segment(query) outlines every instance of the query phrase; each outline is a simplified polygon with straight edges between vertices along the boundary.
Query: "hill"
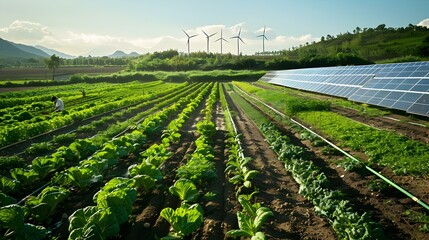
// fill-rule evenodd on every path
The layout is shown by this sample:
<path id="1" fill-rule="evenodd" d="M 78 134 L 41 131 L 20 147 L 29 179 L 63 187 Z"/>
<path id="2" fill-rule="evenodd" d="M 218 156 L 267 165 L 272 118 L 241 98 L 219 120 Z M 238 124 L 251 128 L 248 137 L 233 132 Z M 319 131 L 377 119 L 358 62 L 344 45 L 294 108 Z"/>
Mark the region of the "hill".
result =
<path id="1" fill-rule="evenodd" d="M 38 54 L 35 53 L 38 51 L 34 51 L 31 49 L 26 47 L 30 47 L 28 46 L 22 45 L 20 44 L 16 44 L 0 38 L 0 58 L 23 58 L 27 59 L 32 58 L 41 58 L 43 57 Z M 45 55 L 47 55 L 46 52 Z"/>
<path id="2" fill-rule="evenodd" d="M 10 42 L 12 44 L 16 47 L 23 51 L 36 55 L 43 58 L 47 58 L 51 56 L 50 55 L 43 51 L 39 49 L 32 46 L 30 46 L 22 44 Z"/>
<path id="3" fill-rule="evenodd" d="M 43 46 L 39 45 L 36 45 L 35 48 L 37 48 L 48 54 L 50 56 L 54 54 L 57 56 L 59 56 L 61 58 L 67 59 L 71 59 L 75 58 L 75 56 L 69 55 L 59 51 L 53 49 L 47 48 Z"/>
<path id="4" fill-rule="evenodd" d="M 135 52 L 130 52 L 132 53 L 126 54 L 125 52 L 118 50 L 116 51 L 112 54 L 107 56 L 107 57 L 114 58 L 130 57 L 134 57 L 139 56 L 139 54 Z"/>
<path id="5" fill-rule="evenodd" d="M 370 61 L 380 61 L 411 56 L 429 58 L 429 29 L 425 27 L 412 25 L 411 24 L 407 27 L 395 28 L 387 28 L 383 23 L 375 28 L 366 28 L 362 29 L 358 27 L 352 33 L 348 32 L 334 36 L 329 35 L 323 36 L 319 42 L 310 44 L 308 43 L 304 46 L 294 48 L 290 51 L 282 51 L 282 55 L 286 55 L 290 59 L 298 60 L 296 59 L 311 58 L 325 56 L 331 56 L 339 53 L 352 54 Z"/>

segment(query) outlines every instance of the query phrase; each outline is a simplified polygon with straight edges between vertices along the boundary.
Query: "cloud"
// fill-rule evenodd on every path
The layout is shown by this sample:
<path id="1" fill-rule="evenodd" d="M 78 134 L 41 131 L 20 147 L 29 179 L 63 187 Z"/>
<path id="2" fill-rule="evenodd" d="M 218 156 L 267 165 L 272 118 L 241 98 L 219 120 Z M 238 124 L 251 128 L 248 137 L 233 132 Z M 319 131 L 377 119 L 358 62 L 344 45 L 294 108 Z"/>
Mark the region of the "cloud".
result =
<path id="1" fill-rule="evenodd" d="M 0 28 L 0 35 L 3 37 L 13 41 L 16 40 L 24 41 L 33 40 L 31 41 L 37 40 L 41 40 L 48 37 L 52 35 L 46 26 L 41 25 L 43 24 L 20 20 L 16 20 L 9 25 L 9 26 L 4 28 Z"/>
<path id="2" fill-rule="evenodd" d="M 264 27 L 263 27 L 259 29 L 254 32 L 256 34 L 262 34 L 264 31 Z M 268 27 L 267 29 L 265 26 L 265 33 L 267 33 L 273 31 L 273 29 Z"/>
<path id="3" fill-rule="evenodd" d="M 0 28 L 0 37 L 19 43 L 30 45 L 40 45 L 60 51 L 69 54 L 77 56 L 81 55 L 104 56 L 112 54 L 115 50 L 121 50 L 127 52 L 135 51 L 140 53 L 144 53 L 172 49 L 178 50 L 180 52 L 187 52 L 187 38 L 183 32 L 179 29 L 174 35 L 168 35 L 151 38 L 140 37 L 136 38 L 119 37 L 106 34 L 90 33 L 71 31 L 66 30 L 60 37 L 41 24 L 27 21 L 16 20 L 7 27 Z M 244 54 L 253 54 L 262 50 L 262 40 L 256 36 L 263 32 L 263 28 L 255 30 L 247 28 L 245 23 L 241 22 L 230 26 L 219 24 L 201 26 L 191 29 L 184 29 L 191 35 L 199 35 L 191 39 L 191 52 L 206 51 L 207 47 L 207 40 L 202 30 L 209 34 L 217 33 L 210 40 L 210 51 L 220 53 L 220 41 L 215 42 L 220 36 L 220 32 L 221 28 L 223 32 L 223 38 L 228 40 L 228 42 L 223 42 L 223 52 L 237 54 L 237 46 L 236 39 L 231 39 L 231 37 L 236 36 L 241 29 L 241 36 L 245 44 L 240 43 L 240 51 Z M 269 41 L 265 41 L 265 51 L 273 51 L 287 49 L 291 47 L 319 40 L 310 34 L 306 34 L 301 36 L 290 36 L 276 35 L 275 31 L 270 28 L 266 28 L 266 34 Z"/>
<path id="4" fill-rule="evenodd" d="M 420 26 L 424 26 L 428 28 L 429 28 L 429 18 L 427 18 L 421 21 L 416 25 Z"/>

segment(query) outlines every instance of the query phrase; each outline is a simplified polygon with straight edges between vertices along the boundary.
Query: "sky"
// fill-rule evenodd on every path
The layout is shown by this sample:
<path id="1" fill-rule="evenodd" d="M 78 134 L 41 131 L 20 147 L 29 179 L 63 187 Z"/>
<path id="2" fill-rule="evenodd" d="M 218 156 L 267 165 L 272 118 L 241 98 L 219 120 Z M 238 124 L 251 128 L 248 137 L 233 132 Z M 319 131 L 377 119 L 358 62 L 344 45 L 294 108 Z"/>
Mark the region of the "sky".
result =
<path id="1" fill-rule="evenodd" d="M 237 54 L 237 39 L 230 38 L 241 32 L 240 36 L 244 43 L 240 42 L 240 52 L 244 55 L 262 51 L 263 46 L 262 37 L 256 37 L 262 34 L 265 26 L 265 51 L 273 51 L 282 50 L 319 40 L 323 36 L 351 32 L 357 27 L 364 28 L 374 28 L 381 24 L 394 28 L 405 27 L 411 24 L 429 27 L 429 0 L 252 0 L 215 0 L 209 1 L 195 0 L 0 0 L 0 38 L 32 46 L 39 45 L 76 56 L 102 56 L 109 55 L 118 50 L 128 53 L 134 51 L 142 54 L 150 52 L 174 49 L 180 52 L 187 52 L 187 38 L 183 30 L 190 35 L 198 35 L 190 39 L 190 52 L 207 51 L 207 39 L 202 30 L 209 34 L 217 33 L 209 41 L 210 52 L 220 52 L 220 30 L 227 41 L 223 41 L 223 53 Z"/>

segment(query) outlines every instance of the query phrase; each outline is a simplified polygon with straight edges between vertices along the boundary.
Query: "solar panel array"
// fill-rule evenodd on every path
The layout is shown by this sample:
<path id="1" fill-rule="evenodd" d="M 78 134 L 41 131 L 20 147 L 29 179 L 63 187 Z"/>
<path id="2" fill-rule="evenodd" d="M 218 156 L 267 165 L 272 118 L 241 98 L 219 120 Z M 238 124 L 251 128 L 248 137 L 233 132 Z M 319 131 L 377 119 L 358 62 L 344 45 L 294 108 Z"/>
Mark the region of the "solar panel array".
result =
<path id="1" fill-rule="evenodd" d="M 405 111 L 411 113 L 425 116 L 429 116 L 429 62 L 411 62 L 409 63 L 381 64 L 358 66 L 348 66 L 315 68 L 272 71 L 263 76 L 261 80 L 274 84 L 309 91 L 346 98 L 353 101 Z"/>

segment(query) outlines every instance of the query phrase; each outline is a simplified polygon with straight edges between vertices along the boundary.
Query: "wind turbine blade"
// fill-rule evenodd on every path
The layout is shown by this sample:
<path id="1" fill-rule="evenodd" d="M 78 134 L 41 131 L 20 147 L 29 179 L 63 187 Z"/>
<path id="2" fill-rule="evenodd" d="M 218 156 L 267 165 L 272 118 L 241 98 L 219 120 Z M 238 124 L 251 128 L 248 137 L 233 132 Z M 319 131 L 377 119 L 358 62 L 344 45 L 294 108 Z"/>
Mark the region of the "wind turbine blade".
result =
<path id="1" fill-rule="evenodd" d="M 205 37 L 209 37 L 207 33 L 203 30 L 201 31 L 207 36 Z"/>
<path id="2" fill-rule="evenodd" d="M 265 35 L 266 27 L 267 26 L 264 26 L 263 35 Z"/>
<path id="3" fill-rule="evenodd" d="M 231 37 L 231 39 L 235 38 L 239 38 L 239 36 L 235 36 Z"/>
<path id="4" fill-rule="evenodd" d="M 244 44 L 246 43 L 240 38 L 242 37 L 238 37 L 239 40 Z"/>
<path id="5" fill-rule="evenodd" d="M 210 35 L 207 37 L 211 37 L 215 35 L 216 34 L 218 33 L 214 33 Z"/>
<path id="6" fill-rule="evenodd" d="M 241 26 L 238 34 L 239 37 L 241 33 Z"/>
<path id="7" fill-rule="evenodd" d="M 223 40 L 229 43 L 229 41 L 225 39 L 221 39 Z"/>
<path id="8" fill-rule="evenodd" d="M 199 36 L 195 34 L 195 35 L 190 36 L 189 38 L 192 38 L 197 36 Z"/>
<path id="9" fill-rule="evenodd" d="M 189 36 L 186 31 L 182 29 L 182 30 L 187 36 L 189 39 Z"/>
<path id="10" fill-rule="evenodd" d="M 256 37 L 264 37 L 264 35 L 259 35 Z"/>
<path id="11" fill-rule="evenodd" d="M 263 37 L 267 40 L 269 39 L 264 35 Z"/>

